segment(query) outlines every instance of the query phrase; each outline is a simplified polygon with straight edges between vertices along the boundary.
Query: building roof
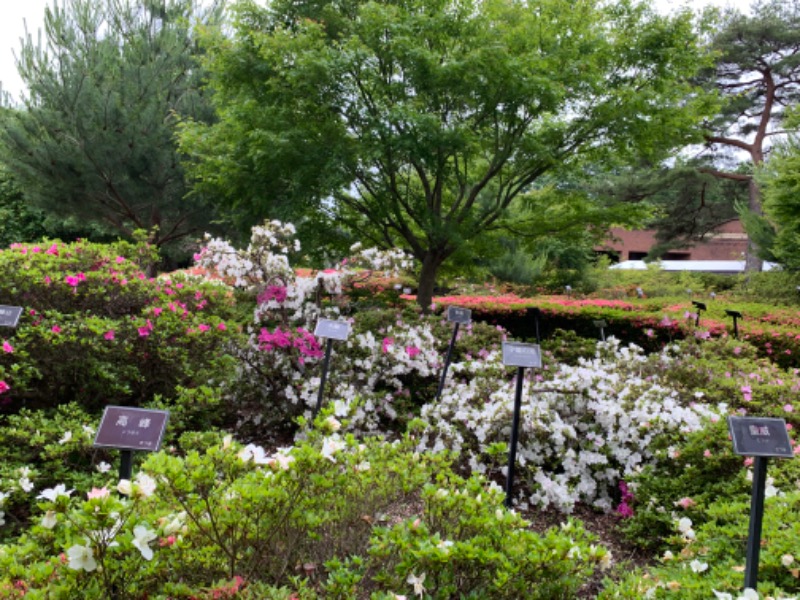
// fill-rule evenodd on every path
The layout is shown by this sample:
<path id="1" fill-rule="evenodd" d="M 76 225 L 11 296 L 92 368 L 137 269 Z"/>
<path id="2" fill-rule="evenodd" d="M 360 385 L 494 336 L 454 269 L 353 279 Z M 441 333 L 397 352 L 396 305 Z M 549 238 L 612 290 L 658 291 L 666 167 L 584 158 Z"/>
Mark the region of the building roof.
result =
<path id="1" fill-rule="evenodd" d="M 745 261 L 723 260 L 665 260 L 661 261 L 655 261 L 649 265 L 658 265 L 663 271 L 690 271 L 720 273 L 737 273 L 744 272 L 745 265 Z M 628 270 L 646 270 L 649 264 L 641 260 L 629 260 L 608 267 L 611 269 Z M 764 271 L 772 270 L 777 268 L 775 264 L 765 262 L 763 268 Z"/>

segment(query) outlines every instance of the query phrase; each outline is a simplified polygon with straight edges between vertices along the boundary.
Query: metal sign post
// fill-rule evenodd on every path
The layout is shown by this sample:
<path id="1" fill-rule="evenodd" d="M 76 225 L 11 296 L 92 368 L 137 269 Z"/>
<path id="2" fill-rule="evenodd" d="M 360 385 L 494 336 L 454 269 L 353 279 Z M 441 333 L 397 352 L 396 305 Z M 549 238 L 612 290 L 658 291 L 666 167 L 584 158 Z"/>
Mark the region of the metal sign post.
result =
<path id="1" fill-rule="evenodd" d="M 595 327 L 599 328 L 601 341 L 605 342 L 607 340 L 606 339 L 604 331 L 605 327 L 607 327 L 607 322 L 604 320 L 596 320 L 592 322 L 594 323 Z"/>
<path id="2" fill-rule="evenodd" d="M 737 320 L 742 318 L 742 314 L 738 311 L 726 309 L 725 311 L 727 315 L 732 317 L 733 319 L 734 334 L 734 338 L 738 340 L 738 327 Z"/>
<path id="3" fill-rule="evenodd" d="M 540 323 L 541 309 L 537 307 L 533 307 L 526 309 L 526 316 L 532 316 L 534 320 L 535 332 L 536 343 L 541 345 L 540 328 Z"/>
<path id="4" fill-rule="evenodd" d="M 708 309 L 704 303 L 697 301 L 692 301 L 692 305 L 694 305 L 697 310 L 697 314 L 696 318 L 695 327 L 699 326 L 700 319 L 700 315 L 701 311 L 705 311 Z"/>
<path id="5" fill-rule="evenodd" d="M 509 451 L 509 460 L 507 470 L 505 507 L 512 508 L 514 475 L 519 432 L 519 425 L 521 409 L 521 402 L 525 368 L 541 368 L 541 353 L 539 345 L 510 342 L 503 342 L 502 349 L 504 366 L 517 366 L 517 374 L 511 436 Z"/>
<path id="6" fill-rule="evenodd" d="M 471 321 L 471 310 L 465 308 L 450 306 L 447 312 L 447 321 L 454 323 L 454 328 L 449 347 L 448 348 L 445 361 L 435 399 L 436 401 L 440 398 L 446 379 L 447 374 L 452 357 L 453 350 L 456 342 L 460 324 L 469 324 Z"/>
<path id="7" fill-rule="evenodd" d="M 346 340 L 350 332 L 350 324 L 345 321 L 340 321 L 325 319 L 319 319 L 315 328 L 314 336 L 327 339 L 326 348 L 320 381 L 316 406 L 313 412 L 312 419 L 316 417 L 321 408 L 328 371 L 332 347 L 333 340 L 337 340 L 341 341 Z"/>
<path id="8" fill-rule="evenodd" d="M 749 529 L 746 552 L 746 565 L 744 587 L 756 590 L 757 584 L 766 481 L 768 457 L 793 458 L 794 455 L 784 419 L 774 418 L 743 417 L 732 417 L 727 418 L 735 454 L 755 457 L 754 464 Z"/>

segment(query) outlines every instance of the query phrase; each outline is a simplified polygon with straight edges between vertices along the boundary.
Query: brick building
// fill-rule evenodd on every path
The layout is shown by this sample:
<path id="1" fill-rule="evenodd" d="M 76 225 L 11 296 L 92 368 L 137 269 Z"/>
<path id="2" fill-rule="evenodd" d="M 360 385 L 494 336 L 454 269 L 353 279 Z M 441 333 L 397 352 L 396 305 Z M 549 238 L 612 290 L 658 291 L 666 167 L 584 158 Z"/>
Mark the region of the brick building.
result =
<path id="1" fill-rule="evenodd" d="M 692 247 L 673 250 L 665 254 L 661 259 L 670 261 L 681 260 L 697 260 L 734 261 L 743 260 L 747 245 L 747 236 L 739 219 L 733 219 L 724 223 L 712 234 L 708 235 L 704 241 L 695 243 Z M 611 238 L 595 251 L 610 255 L 615 261 L 622 262 L 632 260 L 642 260 L 656 243 L 655 230 L 626 230 L 614 227 L 611 231 Z"/>

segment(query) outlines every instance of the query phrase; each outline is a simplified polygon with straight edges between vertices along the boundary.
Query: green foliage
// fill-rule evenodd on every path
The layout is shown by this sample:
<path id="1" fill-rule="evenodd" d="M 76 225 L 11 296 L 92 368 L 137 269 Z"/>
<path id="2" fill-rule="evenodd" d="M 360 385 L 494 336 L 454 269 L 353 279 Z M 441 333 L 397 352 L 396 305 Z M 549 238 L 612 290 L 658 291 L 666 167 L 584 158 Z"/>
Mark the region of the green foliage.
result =
<path id="1" fill-rule="evenodd" d="M 158 2 L 71 0 L 45 8 L 44 36 L 39 40 L 29 32 L 19 52 L 18 70 L 30 91 L 23 108 L 4 111 L 0 139 L 4 164 L 15 177 L 27 202 L 62 221 L 76 219 L 84 230 L 89 223 L 103 231 L 132 238 L 134 229 L 148 230 L 157 246 L 171 243 L 209 225 L 213 212 L 203 197 L 186 198 L 187 190 L 174 139 L 174 125 L 178 114 L 205 121 L 213 117 L 200 83 L 203 72 L 197 61 L 196 28 L 216 25 L 220 18 L 219 2 L 204 10 L 196 0 L 173 0 Z"/>
<path id="2" fill-rule="evenodd" d="M 340 423 L 323 413 L 307 442 L 269 454 L 257 446 L 242 447 L 226 437 L 222 443 L 190 451 L 183 458 L 162 452 L 150 456 L 132 482 L 120 481 L 118 497 L 109 484 L 84 494 L 57 485 L 41 494 L 36 525 L 17 540 L 0 548 L 0 590 L 24 589 L 31 598 L 82 596 L 91 600 L 112 597 L 123 600 L 146 597 L 199 598 L 209 597 L 284 598 L 286 593 L 302 599 L 362 597 L 367 592 L 383 598 L 390 593 L 419 593 L 415 584 L 426 587 L 433 598 L 484 597 L 487 591 L 502 598 L 516 598 L 523 590 L 538 589 L 536 598 L 564 598 L 564 590 L 575 590 L 597 565 L 607 562 L 607 553 L 575 522 L 538 536 L 519 516 L 502 508 L 502 492 L 476 476 L 466 481 L 450 472 L 448 454 L 416 453 L 411 437 L 391 443 L 374 438 L 363 442 L 334 433 Z"/>
<path id="3" fill-rule="evenodd" d="M 653 598 L 712 598 L 714 590 L 737 597 L 742 588 L 745 564 L 745 551 L 749 520 L 749 499 L 745 494 L 736 497 L 722 496 L 703 510 L 708 521 L 697 527 L 693 539 L 682 538 L 682 551 L 665 555 L 660 564 L 644 575 L 640 572 L 633 572 L 618 582 L 610 582 L 600 595 L 599 600 Z M 758 591 L 763 597 L 786 598 L 799 592 L 796 536 L 800 533 L 795 515 L 800 505 L 800 494 L 796 490 L 767 499 L 765 507 L 758 574 Z M 681 540 L 680 534 L 674 526 L 675 540 Z"/>
<path id="4" fill-rule="evenodd" d="M 99 408 L 107 404 L 144 404 L 158 396 L 172 400 L 181 388 L 194 388 L 214 382 L 219 386 L 232 366 L 226 348 L 237 334 L 234 327 L 224 325 L 230 309 L 230 299 L 225 286 L 176 278 L 149 279 L 142 270 L 155 258 L 151 245 L 122 243 L 106 246 L 82 242 L 68 245 L 56 241 L 30 246 L 18 245 L 0 253 L 0 265 L 6 274 L 0 286 L 0 293 L 8 304 L 24 308 L 18 327 L 5 336 L 6 347 L 0 355 L 0 376 L 12 389 L 4 394 L 6 411 L 24 407 L 48 407 L 75 401 L 88 408 Z"/>
<path id="5" fill-rule="evenodd" d="M 595 540 L 578 522 L 570 521 L 541 535 L 526 529 L 527 524 L 520 516 L 502 507 L 503 495 L 498 487 L 487 489 L 485 481 L 474 477 L 465 482 L 456 477 L 426 487 L 422 493 L 423 510 L 419 519 L 407 520 L 392 527 L 378 529 L 372 537 L 369 559 L 365 561 L 365 583 L 371 587 L 377 584 L 382 590 L 421 595 L 435 599 L 464 598 L 571 598 L 599 564 L 608 558 L 606 549 L 592 544 Z"/>
<path id="6" fill-rule="evenodd" d="M 691 16 L 659 17 L 642 4 L 548 1 L 533 6 L 507 2 L 453 2 L 449 0 L 376 3 L 359 0 L 351 3 L 278 3 L 266 9 L 249 0 L 237 3 L 234 38 L 210 38 L 207 65 L 220 122 L 210 125 L 188 121 L 181 130 L 181 147 L 194 159 L 190 167 L 198 190 L 215 194 L 251 224 L 267 211 L 273 216 L 324 211 L 362 238 L 386 248 L 405 247 L 420 261 L 418 303 L 428 310 L 438 269 L 462 247 L 497 227 L 512 202 L 543 176 L 587 157 L 646 155 L 657 159 L 670 147 L 688 140 L 698 115 L 708 108 L 708 97 L 688 81 L 705 60 Z"/>

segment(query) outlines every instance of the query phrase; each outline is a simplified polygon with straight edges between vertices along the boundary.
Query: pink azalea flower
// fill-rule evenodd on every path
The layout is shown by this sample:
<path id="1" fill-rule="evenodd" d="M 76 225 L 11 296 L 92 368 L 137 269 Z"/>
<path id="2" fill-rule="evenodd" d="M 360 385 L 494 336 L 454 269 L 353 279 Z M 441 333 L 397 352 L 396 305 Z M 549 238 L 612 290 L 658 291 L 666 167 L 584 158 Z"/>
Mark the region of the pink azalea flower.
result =
<path id="1" fill-rule="evenodd" d="M 126 259 L 122 256 L 117 256 L 115 260 L 117 264 L 121 264 L 121 263 L 125 262 Z"/>
<path id="2" fill-rule="evenodd" d="M 5 340 L 3 342 L 2 348 L 5 353 L 11 353 L 15 352 L 13 347 L 10 343 Z"/>
<path id="3" fill-rule="evenodd" d="M 393 338 L 387 337 L 385 337 L 382 342 L 382 352 L 385 353 L 389 352 L 390 348 L 394 345 L 394 342 Z"/>
<path id="4" fill-rule="evenodd" d="M 60 334 L 62 330 L 58 325 L 53 325 L 51 329 L 52 332 L 58 334 Z"/>
<path id="5" fill-rule="evenodd" d="M 736 355 L 738 355 L 741 353 L 742 349 L 741 347 L 736 347 L 733 349 L 733 353 Z"/>
<path id="6" fill-rule="evenodd" d="M 793 405 L 788 403 L 782 408 L 787 412 L 793 412 Z"/>
<path id="7" fill-rule="evenodd" d="M 58 245 L 54 243 L 49 249 L 44 252 L 47 254 L 53 255 L 57 255 L 59 254 Z"/>
<path id="8" fill-rule="evenodd" d="M 696 505 L 696 502 L 692 498 L 688 497 L 683 497 L 674 504 L 682 508 L 687 509 L 691 507 Z"/>
<path id="9" fill-rule="evenodd" d="M 421 353 L 420 349 L 414 346 L 409 346 L 404 349 L 410 358 L 413 358 L 419 354 Z"/>
<path id="10" fill-rule="evenodd" d="M 205 324 L 201 324 L 199 325 L 198 326 L 198 330 L 202 332 L 205 332 L 209 330 L 211 328 L 207 325 Z"/>
<path id="11" fill-rule="evenodd" d="M 101 498 L 100 499 L 109 497 L 110 493 L 106 487 L 99 488 L 93 487 L 91 491 L 87 492 L 87 499 Z"/>
<path id="12" fill-rule="evenodd" d="M 103 337 L 107 340 L 114 340 L 115 338 L 115 332 L 113 329 L 106 332 Z"/>
<path id="13" fill-rule="evenodd" d="M 713 455 L 712 454 L 710 450 L 706 449 L 703 454 L 705 456 L 703 457 L 709 458 Z"/>
<path id="14" fill-rule="evenodd" d="M 226 323 L 221 322 L 217 325 L 217 329 L 221 331 L 225 331 L 227 328 L 225 324 Z"/>
<path id="15" fill-rule="evenodd" d="M 155 307 L 154 309 L 153 307 L 153 313 L 155 316 L 159 316 L 162 313 L 163 309 L 159 307 Z"/>
<path id="16" fill-rule="evenodd" d="M 146 327 L 142 327 L 138 328 L 138 332 L 140 337 L 146 337 L 150 335 L 151 329 L 145 326 Z"/>
<path id="17" fill-rule="evenodd" d="M 10 386 L 4 381 L 0 379 L 0 393 L 3 393 L 9 390 L 10 390 Z"/>
<path id="18" fill-rule="evenodd" d="M 80 281 L 77 277 L 71 275 L 67 275 L 65 278 L 66 283 L 71 286 L 76 288 Z"/>
<path id="19" fill-rule="evenodd" d="M 52 281 L 50 277 L 49 276 L 45 276 L 44 281 L 46 285 L 50 285 Z"/>

